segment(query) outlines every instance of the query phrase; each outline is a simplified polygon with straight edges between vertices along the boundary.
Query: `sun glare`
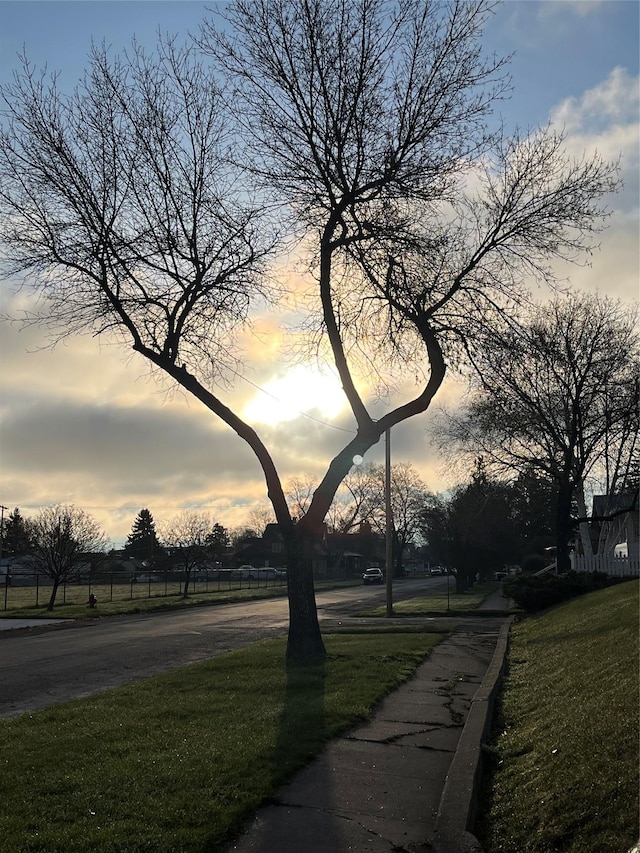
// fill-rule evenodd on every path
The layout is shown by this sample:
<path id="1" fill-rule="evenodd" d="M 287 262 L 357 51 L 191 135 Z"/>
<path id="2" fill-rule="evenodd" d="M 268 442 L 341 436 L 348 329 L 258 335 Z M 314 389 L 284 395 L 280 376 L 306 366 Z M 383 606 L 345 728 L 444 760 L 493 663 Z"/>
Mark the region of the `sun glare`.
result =
<path id="1" fill-rule="evenodd" d="M 299 365 L 287 371 L 286 375 L 265 385 L 247 405 L 244 410 L 244 415 L 248 421 L 272 425 L 291 420 L 304 414 L 321 419 L 328 420 L 337 416 L 345 405 L 345 397 L 338 379 L 330 373 L 311 366 Z"/>

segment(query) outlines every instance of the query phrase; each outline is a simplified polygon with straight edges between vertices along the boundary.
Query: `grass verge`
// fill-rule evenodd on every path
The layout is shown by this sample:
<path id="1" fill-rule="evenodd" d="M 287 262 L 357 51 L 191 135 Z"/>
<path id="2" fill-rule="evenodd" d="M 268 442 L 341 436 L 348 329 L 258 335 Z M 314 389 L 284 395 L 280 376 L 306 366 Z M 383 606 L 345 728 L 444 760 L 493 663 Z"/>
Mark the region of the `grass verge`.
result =
<path id="1" fill-rule="evenodd" d="M 378 700 L 407 678 L 444 635 L 420 630 L 326 635 L 328 661 L 321 667 L 286 670 L 283 639 L 268 641 L 126 687 L 0 722 L 0 848 L 23 853 L 51 851 L 93 851 L 117 853 L 213 851 L 280 785 L 319 752 L 325 742 L 367 717 Z"/>
<path id="2" fill-rule="evenodd" d="M 40 595 L 41 604 L 37 607 L 24 603 L 34 598 L 33 587 L 13 590 L 12 609 L 0 610 L 0 618 L 32 618 L 95 619 L 106 616 L 134 614 L 183 609 L 195 606 L 207 606 L 259 600 L 277 597 L 287 597 L 287 584 L 278 584 L 237 588 L 190 592 L 186 599 L 179 593 L 179 584 L 174 584 L 175 591 L 164 592 L 164 584 L 152 585 L 140 584 L 138 588 L 134 587 L 135 596 L 130 598 L 123 594 L 110 600 L 109 587 L 93 586 L 92 590 L 98 599 L 98 606 L 94 611 L 87 606 L 88 588 L 79 591 L 73 588 L 63 603 L 61 595 L 51 612 L 46 609 L 48 595 Z M 316 592 L 331 589 L 348 587 L 356 585 L 355 581 L 316 582 L 315 587 Z"/>
<path id="3" fill-rule="evenodd" d="M 487 794 L 484 819 L 477 831 L 487 853 L 626 853 L 638 839 L 638 581 L 631 581 L 572 601 L 524 621 L 512 628 L 508 675 L 504 683 L 499 716 L 502 731 L 495 741 L 497 763 Z"/>
<path id="4" fill-rule="evenodd" d="M 471 589 L 464 593 L 459 594 L 455 592 L 454 581 L 453 579 L 448 593 L 446 588 L 436 590 L 426 596 L 412 598 L 406 601 L 394 603 L 393 608 L 394 616 L 418 616 L 443 615 L 448 611 L 459 614 L 463 612 L 477 609 L 489 594 L 501 588 L 501 584 L 497 582 L 476 583 Z M 386 606 L 381 606 L 359 615 L 370 617 L 386 616 Z"/>

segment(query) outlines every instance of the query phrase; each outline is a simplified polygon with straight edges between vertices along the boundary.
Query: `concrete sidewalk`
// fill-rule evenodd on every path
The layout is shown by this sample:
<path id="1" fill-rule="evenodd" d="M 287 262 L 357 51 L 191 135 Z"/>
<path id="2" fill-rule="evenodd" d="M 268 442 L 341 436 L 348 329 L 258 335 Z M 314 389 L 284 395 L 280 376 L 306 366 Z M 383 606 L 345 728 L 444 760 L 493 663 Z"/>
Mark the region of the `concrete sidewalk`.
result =
<path id="1" fill-rule="evenodd" d="M 371 720 L 329 744 L 319 757 L 279 791 L 274 802 L 258 811 L 241 836 L 225 848 L 225 853 L 410 853 L 433 851 L 440 853 L 469 853 L 482 850 L 467 829 L 473 819 L 483 741 L 490 725 L 493 703 L 502 670 L 510 621 L 506 616 L 461 619 L 452 636 L 436 647 L 411 680 L 383 700 Z M 486 603 L 486 610 L 506 610 L 507 602 L 499 595 Z"/>

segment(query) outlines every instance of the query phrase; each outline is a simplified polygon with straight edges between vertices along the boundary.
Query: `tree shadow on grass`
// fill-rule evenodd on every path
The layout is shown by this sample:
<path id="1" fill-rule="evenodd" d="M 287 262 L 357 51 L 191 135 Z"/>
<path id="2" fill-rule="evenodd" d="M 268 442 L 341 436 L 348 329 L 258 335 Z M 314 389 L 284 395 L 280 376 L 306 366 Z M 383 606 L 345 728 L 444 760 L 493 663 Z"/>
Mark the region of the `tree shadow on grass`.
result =
<path id="1" fill-rule="evenodd" d="M 289 665 L 287 669 L 287 681 L 284 702 L 279 727 L 278 738 L 273 754 L 273 778 L 276 786 L 281 784 L 315 757 L 328 736 L 326 721 L 324 697 L 327 670 L 325 662 L 312 666 L 303 666 Z"/>
<path id="2" fill-rule="evenodd" d="M 331 767 L 322 761 L 314 762 L 331 736 L 325 705 L 327 666 L 323 663 L 313 666 L 289 666 L 287 670 L 287 682 L 277 741 L 272 757 L 274 788 L 281 788 L 272 801 L 276 808 L 262 830 L 259 846 L 250 848 L 258 853 L 271 853 L 281 847 L 282 837 L 285 833 L 296 849 L 304 850 L 314 845 L 320 837 L 327 848 L 336 851 L 346 849 L 344 830 L 344 818 L 340 813 L 340 805 Z M 294 784 L 283 788 L 283 784 L 290 781 Z"/>
<path id="3" fill-rule="evenodd" d="M 282 847 L 283 835 L 293 837 L 301 850 L 308 846 L 309 836 L 314 830 L 305 817 L 300 818 L 300 809 L 288 809 L 280 796 L 280 790 L 317 756 L 329 737 L 325 711 L 325 682 L 327 674 L 326 665 L 322 663 L 314 666 L 288 666 L 284 700 L 278 726 L 277 738 L 272 753 L 264 758 L 269 771 L 272 795 L 265 798 L 254 819 L 245 820 L 221 847 L 214 843 L 203 848 L 202 853 L 217 851 L 224 853 L 243 848 L 246 842 L 253 853 L 272 853 Z M 340 849 L 341 840 L 336 837 L 336 850 Z"/>

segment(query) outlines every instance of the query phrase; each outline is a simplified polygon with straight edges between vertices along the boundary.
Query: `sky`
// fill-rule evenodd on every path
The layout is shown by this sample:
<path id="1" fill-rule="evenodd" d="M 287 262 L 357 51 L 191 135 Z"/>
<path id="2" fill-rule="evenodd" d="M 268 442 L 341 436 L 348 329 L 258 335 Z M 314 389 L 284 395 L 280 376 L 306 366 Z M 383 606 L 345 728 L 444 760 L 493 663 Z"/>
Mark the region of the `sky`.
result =
<path id="1" fill-rule="evenodd" d="M 122 545 L 140 508 L 150 508 L 158 526 L 185 508 L 210 512 L 213 521 L 232 528 L 246 524 L 251 510 L 268 506 L 262 473 L 251 452 L 235 434 L 200 405 L 151 375 L 141 358 L 91 337 L 74 337 L 50 350 L 43 330 L 4 323 L 0 326 L 0 504 L 29 516 L 45 505 L 70 502 L 92 514 L 116 546 Z M 507 130 L 551 124 L 566 128 L 568 149 L 574 154 L 597 149 L 607 158 L 622 156 L 623 191 L 608 201 L 612 216 L 591 266 L 560 269 L 573 286 L 591 292 L 600 291 L 632 303 L 638 299 L 638 185 L 639 116 L 638 87 L 639 2 L 629 0 L 505 0 L 492 18 L 485 33 L 485 50 L 511 55 L 512 97 L 498 107 Z M 244 341 L 252 368 L 224 398 L 254 424 L 273 454 L 284 481 L 302 475 L 321 477 L 333 455 L 347 442 L 354 427 L 334 377 L 312 365 L 291 367 L 278 351 L 286 318 L 274 311 L 257 319 L 257 333 Z M 7 83 L 18 64 L 16 55 L 24 49 L 34 66 L 60 71 L 60 88 L 71 89 L 81 74 L 92 39 L 121 51 L 134 34 L 140 42 L 153 44 L 158 29 L 188 37 L 215 3 L 112 0 L 108 2 L 31 2 L 0 2 L 0 82 Z M 444 468 L 429 440 L 429 414 L 393 429 L 392 460 L 413 463 L 430 490 L 443 491 L 453 485 L 458 474 Z M 0 314 L 15 313 L 27 298 L 0 282 Z M 455 399 L 460 390 L 450 384 L 442 388 L 437 403 Z M 382 462 L 382 442 L 368 453 L 364 461 Z"/>

